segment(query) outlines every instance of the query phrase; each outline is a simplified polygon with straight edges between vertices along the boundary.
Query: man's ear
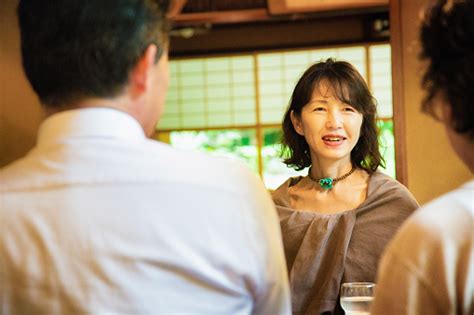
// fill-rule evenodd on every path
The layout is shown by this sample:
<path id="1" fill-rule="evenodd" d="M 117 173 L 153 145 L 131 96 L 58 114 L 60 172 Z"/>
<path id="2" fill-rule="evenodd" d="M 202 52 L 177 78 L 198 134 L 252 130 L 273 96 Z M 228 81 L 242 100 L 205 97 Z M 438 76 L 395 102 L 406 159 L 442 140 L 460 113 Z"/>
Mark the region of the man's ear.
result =
<path id="1" fill-rule="evenodd" d="M 155 64 L 155 57 L 157 52 L 157 48 L 155 44 L 150 44 L 146 49 L 133 68 L 131 73 L 130 84 L 133 99 L 141 95 L 150 88 L 151 80 L 150 82 L 151 74 L 151 70 Z"/>
<path id="2" fill-rule="evenodd" d="M 290 113 L 290 118 L 292 123 L 295 130 L 299 135 L 304 136 L 304 132 L 302 126 L 301 120 L 299 116 L 298 118 L 298 115 L 294 113 L 293 109 Z"/>
<path id="3" fill-rule="evenodd" d="M 443 100 L 439 105 L 441 113 L 441 119 L 440 119 L 445 125 L 450 127 L 450 128 L 454 129 L 453 116 L 452 112 L 452 108 L 448 102 Z"/>

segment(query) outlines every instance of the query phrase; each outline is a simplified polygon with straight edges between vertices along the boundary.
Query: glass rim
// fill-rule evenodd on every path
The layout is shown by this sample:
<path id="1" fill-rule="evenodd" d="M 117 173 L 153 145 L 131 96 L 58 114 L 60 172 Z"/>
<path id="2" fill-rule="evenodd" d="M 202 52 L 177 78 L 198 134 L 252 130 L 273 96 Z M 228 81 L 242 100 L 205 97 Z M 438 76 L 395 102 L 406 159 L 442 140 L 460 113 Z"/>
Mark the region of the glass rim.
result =
<path id="1" fill-rule="evenodd" d="M 365 286 L 369 287 L 372 286 L 376 286 L 376 283 L 370 282 L 347 282 L 342 284 L 341 288 L 344 287 L 350 287 L 361 286 Z"/>

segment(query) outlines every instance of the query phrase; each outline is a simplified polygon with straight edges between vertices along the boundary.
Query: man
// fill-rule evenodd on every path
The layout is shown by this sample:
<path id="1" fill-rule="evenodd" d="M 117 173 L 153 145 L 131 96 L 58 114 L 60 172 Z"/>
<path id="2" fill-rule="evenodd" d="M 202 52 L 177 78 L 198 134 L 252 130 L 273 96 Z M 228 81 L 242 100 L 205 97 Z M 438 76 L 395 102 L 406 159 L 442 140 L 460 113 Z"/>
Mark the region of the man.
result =
<path id="1" fill-rule="evenodd" d="M 416 212 L 401 229 L 385 253 L 381 263 L 375 300 L 372 309 L 372 314 L 474 314 L 474 180 L 470 180 L 462 186 L 429 203 Z M 439 0 L 427 12 L 421 28 L 420 36 L 422 47 L 421 57 L 428 65 L 422 81 L 427 94 L 422 108 L 442 122 L 453 149 L 473 173 L 474 170 L 474 0 L 456 1 Z"/>
<path id="2" fill-rule="evenodd" d="M 26 75 L 41 101 L 48 116 L 40 128 L 36 147 L 24 157 L 0 171 L 0 306 L 1 314 L 82 314 L 86 313 L 145 314 L 288 314 L 290 305 L 287 275 L 277 217 L 270 198 L 259 180 L 242 165 L 196 153 L 182 152 L 144 137 L 152 134 L 163 107 L 168 80 L 166 5 L 153 0 L 22 0 L 18 8 L 23 64 Z"/>

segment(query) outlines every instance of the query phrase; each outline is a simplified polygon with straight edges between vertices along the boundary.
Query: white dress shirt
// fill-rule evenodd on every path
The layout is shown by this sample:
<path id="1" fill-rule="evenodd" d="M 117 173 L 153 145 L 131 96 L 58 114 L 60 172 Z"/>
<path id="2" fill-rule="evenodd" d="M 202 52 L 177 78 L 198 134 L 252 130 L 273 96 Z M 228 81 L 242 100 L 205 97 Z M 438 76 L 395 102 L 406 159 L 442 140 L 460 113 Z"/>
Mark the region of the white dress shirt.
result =
<path id="1" fill-rule="evenodd" d="M 126 113 L 106 108 L 92 108 L 61 112 L 46 119 L 40 127 L 37 146 L 25 157 L 0 170 L 0 314 L 234 314 L 290 314 L 290 303 L 287 275 L 278 220 L 272 201 L 258 178 L 241 164 L 221 158 L 212 158 L 201 153 L 176 150 L 167 145 L 146 138 L 139 123 Z"/>

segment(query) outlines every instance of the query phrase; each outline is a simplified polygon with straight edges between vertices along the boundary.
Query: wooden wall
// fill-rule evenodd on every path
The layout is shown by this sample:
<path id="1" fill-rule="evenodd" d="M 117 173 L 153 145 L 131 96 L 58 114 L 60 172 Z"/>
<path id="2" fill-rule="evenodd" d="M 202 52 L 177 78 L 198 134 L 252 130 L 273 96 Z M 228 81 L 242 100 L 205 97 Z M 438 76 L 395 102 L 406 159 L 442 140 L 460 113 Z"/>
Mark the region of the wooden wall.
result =
<path id="1" fill-rule="evenodd" d="M 21 65 L 19 34 L 16 15 L 16 10 L 17 0 L 0 0 L 0 7 L 0 122 L 0 167 L 22 156 L 35 144 L 36 132 L 43 116 L 39 102 L 32 90 L 24 75 Z"/>
<path id="2" fill-rule="evenodd" d="M 394 93 L 394 109 L 398 114 L 398 120 L 394 123 L 399 123 L 402 128 L 396 138 L 400 150 L 404 151 L 405 161 L 396 160 L 406 165 L 403 175 L 408 187 L 420 203 L 424 203 L 439 195 L 455 188 L 472 176 L 467 168 L 454 153 L 449 144 L 442 125 L 436 122 L 428 116 L 420 112 L 420 106 L 423 95 L 420 85 L 420 79 L 422 71 L 422 66 L 417 57 L 419 52 L 418 36 L 419 12 L 427 1 L 423 0 L 391 0 L 390 4 L 393 81 Z"/>

